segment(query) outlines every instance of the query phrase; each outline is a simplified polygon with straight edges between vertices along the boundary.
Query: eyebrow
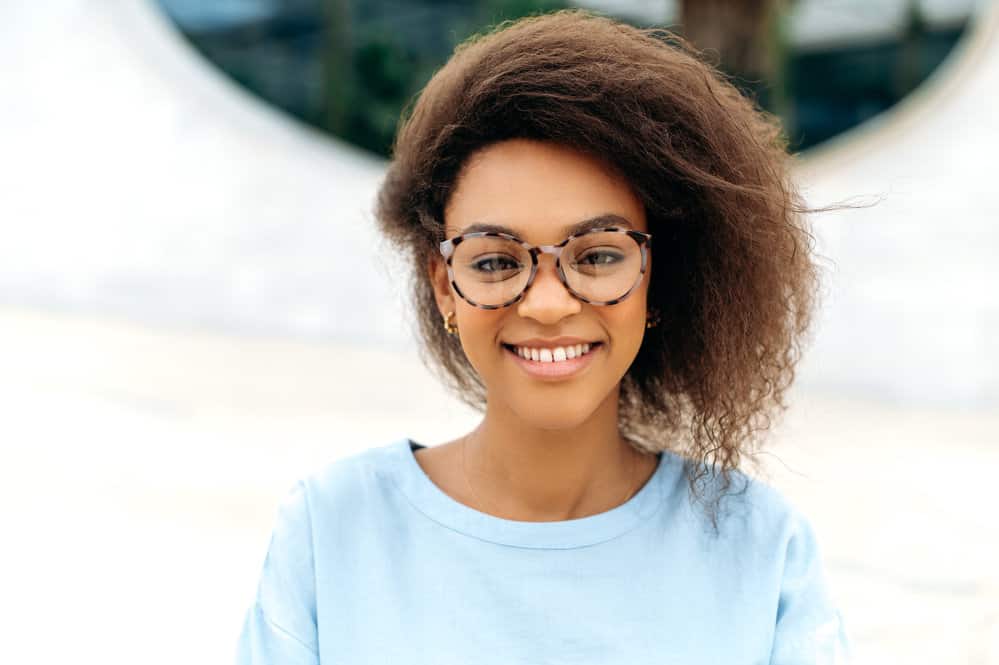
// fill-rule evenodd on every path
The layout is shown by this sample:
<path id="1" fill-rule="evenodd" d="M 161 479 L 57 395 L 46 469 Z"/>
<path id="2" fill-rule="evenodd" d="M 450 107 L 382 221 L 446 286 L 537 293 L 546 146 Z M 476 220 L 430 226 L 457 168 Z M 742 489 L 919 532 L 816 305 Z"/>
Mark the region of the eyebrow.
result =
<path id="1" fill-rule="evenodd" d="M 634 225 L 625 217 L 611 213 L 605 213 L 562 228 L 563 235 L 567 236 L 598 228 L 612 226 L 622 226 L 633 229 Z M 507 226 L 489 223 L 474 223 L 461 230 L 458 234 L 477 232 L 496 232 L 509 234 L 522 238 L 523 234 Z"/>

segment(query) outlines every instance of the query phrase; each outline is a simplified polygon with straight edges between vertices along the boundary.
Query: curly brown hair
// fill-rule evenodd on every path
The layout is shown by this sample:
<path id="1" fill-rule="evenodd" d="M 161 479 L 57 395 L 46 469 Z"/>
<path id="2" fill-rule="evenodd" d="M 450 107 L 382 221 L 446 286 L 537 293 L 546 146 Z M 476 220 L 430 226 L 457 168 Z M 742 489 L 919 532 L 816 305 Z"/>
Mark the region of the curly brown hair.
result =
<path id="1" fill-rule="evenodd" d="M 622 434 L 647 451 L 671 450 L 685 458 L 691 496 L 703 499 L 707 475 L 719 480 L 709 506 L 716 509 L 742 462 L 753 456 L 776 415 L 786 409 L 785 392 L 792 382 L 817 299 L 819 281 L 805 207 L 790 177 L 786 138 L 774 117 L 760 110 L 682 39 L 660 28 L 640 29 L 585 10 L 565 10 L 502 23 L 461 43 L 401 118 L 390 165 L 377 199 L 376 220 L 383 235 L 406 256 L 424 361 L 464 402 L 481 411 L 485 404 L 485 389 L 458 342 L 442 326 L 426 269 L 444 235 L 444 209 L 464 163 L 474 151 L 504 139 L 523 138 L 556 142 L 594 156 L 619 169 L 643 203 L 655 242 L 656 266 L 649 285 L 649 308 L 659 312 L 662 324 L 647 331 L 637 356 L 621 383 L 619 413 Z"/>

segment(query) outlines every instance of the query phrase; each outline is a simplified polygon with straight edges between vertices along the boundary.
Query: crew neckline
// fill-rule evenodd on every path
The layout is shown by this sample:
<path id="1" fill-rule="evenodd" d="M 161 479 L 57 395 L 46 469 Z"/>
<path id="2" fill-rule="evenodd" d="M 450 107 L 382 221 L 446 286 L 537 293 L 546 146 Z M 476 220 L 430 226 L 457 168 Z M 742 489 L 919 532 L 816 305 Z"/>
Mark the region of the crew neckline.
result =
<path id="1" fill-rule="evenodd" d="M 474 538 L 503 545 L 541 549 L 569 549 L 593 545 L 613 539 L 631 530 L 650 517 L 662 506 L 666 494 L 664 486 L 667 469 L 676 461 L 664 452 L 657 453 L 659 460 L 655 471 L 642 487 L 624 503 L 601 513 L 571 520 L 540 522 L 510 520 L 481 512 L 454 499 L 434 483 L 421 467 L 413 454 L 416 449 L 427 447 L 407 437 L 387 446 L 393 478 L 401 491 L 416 509 L 432 520 L 448 528 Z"/>

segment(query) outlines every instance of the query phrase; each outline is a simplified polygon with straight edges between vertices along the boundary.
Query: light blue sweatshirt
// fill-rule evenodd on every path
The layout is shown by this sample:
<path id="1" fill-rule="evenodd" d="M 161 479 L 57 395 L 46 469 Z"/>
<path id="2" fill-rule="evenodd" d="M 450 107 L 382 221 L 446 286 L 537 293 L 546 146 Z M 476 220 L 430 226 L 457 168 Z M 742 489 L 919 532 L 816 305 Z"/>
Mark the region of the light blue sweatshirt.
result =
<path id="1" fill-rule="evenodd" d="M 656 473 L 627 503 L 597 515 L 559 522 L 520 522 L 484 514 L 449 497 L 425 474 L 412 453 L 420 444 L 404 439 L 333 462 L 297 484 L 280 506 L 252 608 L 248 610 L 238 645 L 238 664 L 415 665 L 567 664 L 792 665 L 846 663 L 850 646 L 841 616 L 831 600 L 821 557 L 809 522 L 772 487 L 751 479 L 745 493 L 727 498 L 715 533 L 699 504 L 691 504 L 681 456 L 662 452 Z"/>

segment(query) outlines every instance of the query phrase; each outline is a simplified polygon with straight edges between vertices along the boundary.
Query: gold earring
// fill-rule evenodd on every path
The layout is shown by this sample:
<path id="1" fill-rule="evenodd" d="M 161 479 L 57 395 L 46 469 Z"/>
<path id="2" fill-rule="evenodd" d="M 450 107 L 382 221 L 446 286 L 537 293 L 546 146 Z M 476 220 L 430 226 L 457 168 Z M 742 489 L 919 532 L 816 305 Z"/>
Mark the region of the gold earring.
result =
<path id="1" fill-rule="evenodd" d="M 648 311 L 647 316 L 646 329 L 650 329 L 656 326 L 660 323 L 660 317 L 658 312 Z"/>
<path id="2" fill-rule="evenodd" d="M 443 318 L 444 326 L 447 333 L 451 335 L 458 335 L 458 329 L 456 325 L 452 324 L 450 320 L 456 313 L 452 311 L 447 313 Z"/>

